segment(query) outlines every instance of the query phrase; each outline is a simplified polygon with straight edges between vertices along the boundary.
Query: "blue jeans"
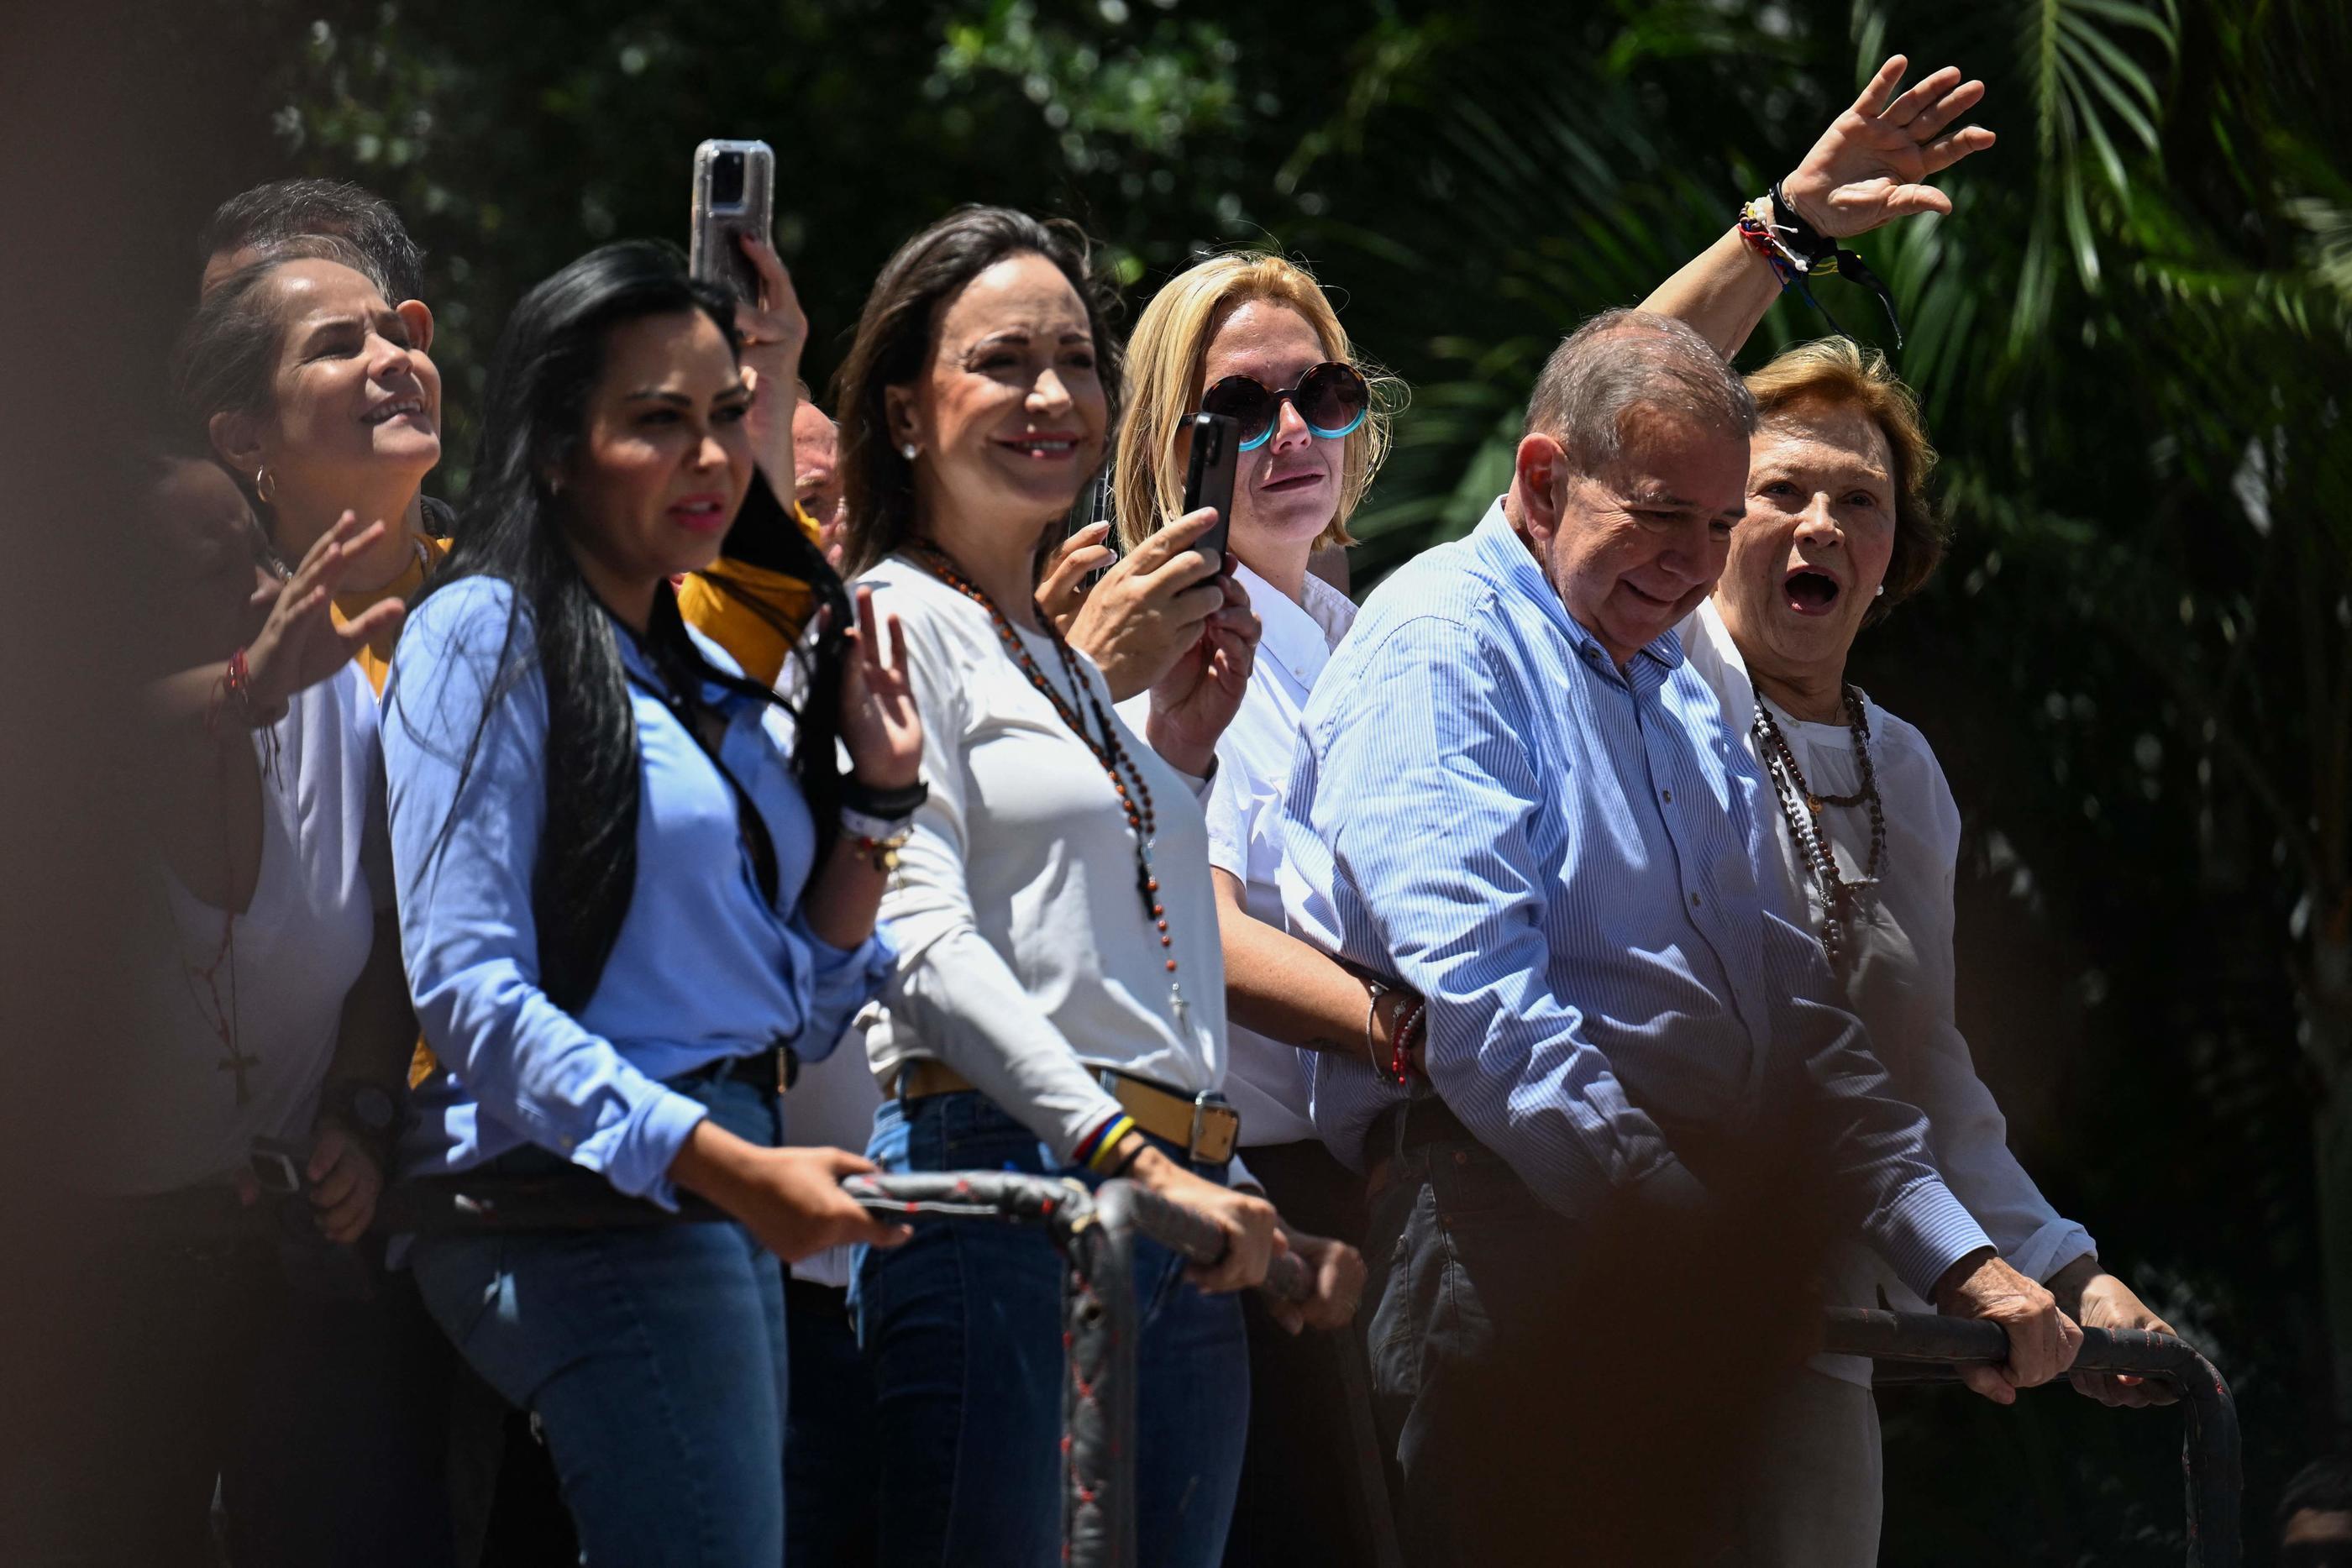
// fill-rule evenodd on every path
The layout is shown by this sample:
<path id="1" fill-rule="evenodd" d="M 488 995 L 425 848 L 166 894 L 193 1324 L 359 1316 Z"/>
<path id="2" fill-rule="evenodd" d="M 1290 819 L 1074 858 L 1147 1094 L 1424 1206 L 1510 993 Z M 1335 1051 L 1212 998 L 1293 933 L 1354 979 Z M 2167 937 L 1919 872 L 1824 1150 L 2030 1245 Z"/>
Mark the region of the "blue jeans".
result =
<path id="1" fill-rule="evenodd" d="M 1061 1561 L 1065 1361 L 1061 1341 L 1061 1263 L 1044 1235 L 990 1221 L 924 1221 L 902 1248 L 861 1253 L 853 1294 L 861 1339 L 876 1372 L 883 1457 L 882 1562 L 891 1568 L 1049 1568 Z M 1139 1305 L 1137 1474 L 1139 1561 L 1149 1568 L 1210 1568 L 1220 1560 L 1238 1485 L 1249 1407 L 1247 1356 L 1241 1309 L 1234 1296 L 1206 1296 L 1184 1281 L 1182 1260 L 1152 1242 L 1138 1240 L 1135 1269 Z M 973 1169 L 1084 1176 L 1055 1163 L 1033 1134 L 973 1092 L 887 1103 L 877 1111 L 869 1155 L 887 1173 Z M 1223 1180 L 1221 1167 L 1193 1166 L 1204 1178 Z"/>
<path id="2" fill-rule="evenodd" d="M 587 1564 L 640 1568 L 762 1568 L 783 1561 L 782 1438 L 787 1385 L 780 1269 L 743 1228 L 729 1221 L 596 1230 L 419 1238 L 411 1259 L 428 1309 L 465 1357 L 504 1397 L 539 1415 Z M 782 1124 L 775 1094 L 725 1079 L 674 1085 L 709 1103 L 714 1123 L 756 1144 L 778 1145 Z M 525 1149 L 499 1161 L 501 1170 L 545 1168 L 556 1155 Z"/>

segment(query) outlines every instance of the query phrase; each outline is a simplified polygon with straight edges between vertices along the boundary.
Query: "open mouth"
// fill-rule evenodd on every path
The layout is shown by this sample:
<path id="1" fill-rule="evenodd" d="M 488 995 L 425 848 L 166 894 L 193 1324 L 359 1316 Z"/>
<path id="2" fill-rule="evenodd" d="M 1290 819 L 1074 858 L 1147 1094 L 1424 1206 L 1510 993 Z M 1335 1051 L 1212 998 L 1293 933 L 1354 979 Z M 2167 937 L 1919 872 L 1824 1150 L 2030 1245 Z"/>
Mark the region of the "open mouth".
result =
<path id="1" fill-rule="evenodd" d="M 402 416 L 423 416 L 424 405 L 420 398 L 410 397 L 393 400 L 370 410 L 362 417 L 362 423 L 369 425 L 379 425 Z"/>
<path id="2" fill-rule="evenodd" d="M 1797 613 L 1812 616 L 1828 614 L 1843 591 L 1836 580 L 1826 573 L 1801 569 L 1789 574 L 1784 580 L 1784 593 L 1789 606 Z"/>
<path id="3" fill-rule="evenodd" d="M 1261 488 L 1267 493 L 1289 493 L 1315 486 L 1322 482 L 1323 475 L 1318 471 L 1309 471 L 1267 481 Z"/>
<path id="4" fill-rule="evenodd" d="M 723 526 L 726 520 L 725 497 L 712 495 L 691 497 L 672 505 L 667 510 L 671 518 L 681 526 L 697 532 L 713 531 Z"/>

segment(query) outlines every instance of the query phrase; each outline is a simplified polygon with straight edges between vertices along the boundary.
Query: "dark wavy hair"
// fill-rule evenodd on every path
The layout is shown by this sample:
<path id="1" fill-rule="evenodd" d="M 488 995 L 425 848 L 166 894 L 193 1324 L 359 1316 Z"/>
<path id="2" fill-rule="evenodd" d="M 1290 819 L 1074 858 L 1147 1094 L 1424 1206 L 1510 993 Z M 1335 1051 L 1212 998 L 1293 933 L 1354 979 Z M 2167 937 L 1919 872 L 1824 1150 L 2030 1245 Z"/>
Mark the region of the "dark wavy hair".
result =
<path id="1" fill-rule="evenodd" d="M 950 214 L 904 243 L 880 271 L 861 313 L 854 342 L 834 382 L 845 514 L 844 569 L 855 577 L 897 549 L 911 534 L 914 512 L 913 468 L 889 438 L 886 390 L 911 382 L 920 374 L 932 350 L 940 310 L 980 274 L 1007 257 L 1034 253 L 1056 266 L 1086 307 L 1107 406 L 1105 453 L 1114 447 L 1121 403 L 1123 349 L 1110 323 L 1117 306 L 1113 287 L 1091 271 L 1091 244 L 1081 228 L 1066 220 L 1044 220 L 1004 207 L 968 205 Z"/>
<path id="2" fill-rule="evenodd" d="M 217 254 L 251 248 L 274 256 L 289 242 L 321 236 L 345 240 L 365 257 L 362 267 L 394 304 L 423 296 L 423 254 L 389 203 L 357 184 L 319 178 L 289 178 L 256 186 L 226 199 L 215 210 L 200 234 L 197 255 L 201 266 Z"/>
<path id="3" fill-rule="evenodd" d="M 639 743 L 618 637 L 632 634 L 609 613 L 580 572 L 566 537 L 577 525 L 570 502 L 550 487 L 549 476 L 564 471 L 585 435 L 587 408 L 615 328 L 649 317 L 701 312 L 739 349 L 730 295 L 691 279 L 675 246 L 625 241 L 590 252 L 530 290 L 503 330 L 488 376 L 479 450 L 451 556 L 419 601 L 470 576 L 495 577 L 514 590 L 490 699 L 462 758 L 457 812 L 492 706 L 533 670 L 543 677 L 549 712 L 543 766 L 547 810 L 531 879 L 542 990 L 560 1006 L 575 1012 L 593 995 L 634 895 L 640 792 Z M 783 567 L 808 582 L 829 614 L 820 636 L 797 653 L 803 676 L 793 765 L 818 827 L 821 854 L 838 814 L 837 696 L 849 608 L 841 580 L 797 527 L 772 528 L 759 524 L 793 555 Z M 711 666 L 689 637 L 667 583 L 661 584 L 642 644 L 673 698 L 696 708 L 708 684 L 788 706 L 767 686 Z M 762 824 L 739 790 L 743 829 L 768 882 L 774 858 Z M 743 513 L 781 505 L 757 474 Z"/>

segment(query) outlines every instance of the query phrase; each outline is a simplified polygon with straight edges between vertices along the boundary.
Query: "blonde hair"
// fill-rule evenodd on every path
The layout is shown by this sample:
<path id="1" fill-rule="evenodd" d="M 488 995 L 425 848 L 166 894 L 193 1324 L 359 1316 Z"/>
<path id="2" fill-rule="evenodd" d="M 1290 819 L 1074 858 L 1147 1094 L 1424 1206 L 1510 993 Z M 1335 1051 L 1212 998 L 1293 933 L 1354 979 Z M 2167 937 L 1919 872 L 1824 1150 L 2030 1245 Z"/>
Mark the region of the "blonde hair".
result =
<path id="1" fill-rule="evenodd" d="M 1874 604 L 1864 624 L 1877 620 L 1922 588 L 1940 562 L 1948 544 L 1948 526 L 1928 497 L 1927 482 L 1937 460 L 1915 392 L 1895 374 L 1883 353 L 1839 336 L 1791 347 L 1745 378 L 1761 423 L 1796 413 L 1807 402 L 1853 405 L 1876 424 L 1887 442 L 1894 466 L 1895 538 L 1884 581 L 1885 596 Z"/>
<path id="2" fill-rule="evenodd" d="M 1339 499 L 1332 519 L 1315 541 L 1315 549 L 1352 544 L 1346 524 L 1369 488 L 1390 447 L 1393 413 L 1402 402 L 1402 382 L 1359 359 L 1321 287 L 1304 267 L 1275 254 L 1238 252 L 1209 257 L 1174 277 L 1160 290 L 1139 317 L 1127 348 L 1129 402 L 1111 465 L 1111 504 L 1123 547 L 1132 549 L 1181 513 L 1185 475 L 1176 442 L 1181 418 L 1200 406 L 1208 344 L 1231 310 L 1250 300 L 1278 304 L 1296 311 L 1313 329 L 1328 359 L 1357 365 L 1372 392 L 1367 418 L 1345 441 Z"/>

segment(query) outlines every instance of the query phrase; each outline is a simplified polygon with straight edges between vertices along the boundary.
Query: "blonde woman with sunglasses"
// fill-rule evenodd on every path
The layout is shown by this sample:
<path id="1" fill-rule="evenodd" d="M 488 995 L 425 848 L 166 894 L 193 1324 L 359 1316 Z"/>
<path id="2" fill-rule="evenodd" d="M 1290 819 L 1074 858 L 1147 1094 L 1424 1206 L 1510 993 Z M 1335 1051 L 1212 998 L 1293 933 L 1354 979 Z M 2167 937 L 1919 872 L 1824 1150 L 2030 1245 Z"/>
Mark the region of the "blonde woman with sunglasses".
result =
<path id="1" fill-rule="evenodd" d="M 1327 1275 L 1310 1326 L 1343 1327 L 1361 1288 L 1364 1263 L 1353 1250 L 1301 1234 L 1360 1235 L 1360 1182 L 1324 1149 L 1307 1115 L 1308 1078 L 1298 1048 L 1394 1055 L 1412 1025 L 1416 999 L 1401 988 L 1379 989 L 1286 932 L 1277 882 L 1281 799 L 1307 697 L 1356 610 L 1343 592 L 1309 570 L 1310 556 L 1350 542 L 1346 521 L 1368 488 L 1387 445 L 1391 381 L 1361 366 L 1320 287 L 1305 269 L 1277 256 L 1234 254 L 1206 259 L 1167 283 L 1140 316 L 1127 350 L 1130 402 L 1111 467 L 1112 504 L 1127 559 L 1074 610 L 1068 636 L 1103 666 L 1114 690 L 1148 688 L 1153 661 L 1169 655 L 1153 597 L 1214 519 L 1184 513 L 1188 413 L 1203 409 L 1235 420 L 1240 444 L 1225 564 L 1265 630 L 1238 714 L 1223 734 L 1206 810 L 1233 1055 L 1225 1090 L 1239 1112 L 1249 1170 L 1286 1218 L 1293 1248 L 1307 1253 Z M 1375 1561 L 1368 1531 L 1376 1514 L 1346 1448 L 1344 1358 L 1361 1353 L 1337 1333 L 1295 1339 L 1254 1300 L 1247 1301 L 1254 1396 L 1242 1493 L 1225 1561 Z M 1107 557 L 1100 522 L 1073 541 L 1040 597 L 1053 605 L 1057 585 Z"/>

